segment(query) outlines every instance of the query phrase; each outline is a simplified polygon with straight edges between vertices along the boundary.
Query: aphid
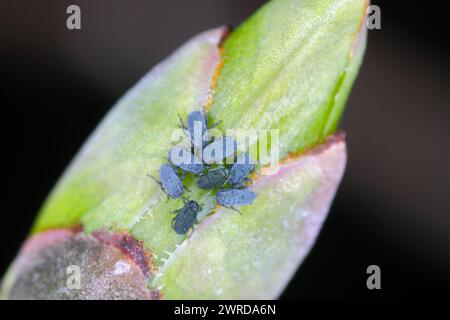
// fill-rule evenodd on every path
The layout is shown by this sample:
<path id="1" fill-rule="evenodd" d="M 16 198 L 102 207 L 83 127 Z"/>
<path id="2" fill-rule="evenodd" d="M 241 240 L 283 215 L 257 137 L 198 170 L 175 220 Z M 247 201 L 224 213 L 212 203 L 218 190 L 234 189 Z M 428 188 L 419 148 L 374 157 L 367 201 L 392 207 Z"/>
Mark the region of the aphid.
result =
<path id="1" fill-rule="evenodd" d="M 218 191 L 216 196 L 216 200 L 218 204 L 226 207 L 231 207 L 239 205 L 247 205 L 251 204 L 256 197 L 256 194 L 248 189 L 223 189 Z"/>
<path id="2" fill-rule="evenodd" d="M 180 209 L 173 211 L 177 214 L 172 220 L 172 227 L 174 231 L 178 234 L 183 235 L 187 233 L 193 226 L 197 221 L 197 214 L 200 210 L 199 204 L 195 201 L 191 200 L 186 202 L 184 206 Z"/>
<path id="3" fill-rule="evenodd" d="M 207 129 L 207 119 L 205 113 L 201 111 L 192 111 L 187 117 L 187 129 L 191 136 L 192 137 L 194 136 L 194 132 L 195 124 L 196 122 L 200 124 L 201 131 L 202 137 L 203 135 Z"/>
<path id="4" fill-rule="evenodd" d="M 197 181 L 197 184 L 200 189 L 212 189 L 218 187 L 220 187 L 226 183 L 229 177 L 229 173 L 227 169 L 226 168 L 221 166 L 222 167 L 217 167 L 212 169 L 208 171 L 204 174 L 199 177 Z"/>
<path id="5" fill-rule="evenodd" d="M 189 151 L 183 148 L 179 149 L 174 148 L 170 151 L 168 157 L 169 162 L 178 167 L 185 173 L 191 173 L 195 175 L 198 175 L 202 173 L 204 169 L 204 164 L 200 161 L 195 161 L 194 155 Z M 187 156 L 182 153 L 186 152 Z M 175 153 L 178 152 L 178 155 Z"/>
<path id="6" fill-rule="evenodd" d="M 202 111 L 192 111 L 187 117 L 187 124 L 186 127 L 180 115 L 178 115 L 180 120 L 181 126 L 184 129 L 189 133 L 190 140 L 195 147 L 202 147 L 204 143 L 203 136 L 207 129 L 207 119 L 205 113 Z"/>
<path id="7" fill-rule="evenodd" d="M 234 187 L 241 187 L 247 180 L 251 180 L 247 176 L 255 169 L 255 165 L 253 164 L 251 159 L 248 154 L 241 154 L 237 159 L 236 163 L 234 163 L 230 170 L 230 176 L 229 180 L 230 184 Z"/>
<path id="8" fill-rule="evenodd" d="M 222 136 L 216 140 L 205 147 L 203 151 L 203 161 L 207 164 L 217 163 L 221 163 L 223 159 L 231 157 L 237 149 L 237 143 L 232 137 L 226 136 Z"/>
<path id="9" fill-rule="evenodd" d="M 213 128 L 218 125 L 221 121 L 217 122 L 208 129 L 208 123 L 206 114 L 202 111 L 192 111 L 187 117 L 187 122 L 186 127 L 180 115 L 178 115 L 180 120 L 181 126 L 184 129 L 189 133 L 190 139 L 194 147 L 200 148 L 205 146 L 209 141 L 205 140 L 205 134 L 207 130 Z M 195 130 L 197 127 L 197 131 Z"/>
<path id="10" fill-rule="evenodd" d="M 176 172 L 172 166 L 168 164 L 162 164 L 159 171 L 161 181 L 157 181 L 153 176 L 148 176 L 153 179 L 156 183 L 160 184 L 163 191 L 170 197 L 176 199 L 182 196 L 184 192 L 184 188 L 181 181 Z"/>

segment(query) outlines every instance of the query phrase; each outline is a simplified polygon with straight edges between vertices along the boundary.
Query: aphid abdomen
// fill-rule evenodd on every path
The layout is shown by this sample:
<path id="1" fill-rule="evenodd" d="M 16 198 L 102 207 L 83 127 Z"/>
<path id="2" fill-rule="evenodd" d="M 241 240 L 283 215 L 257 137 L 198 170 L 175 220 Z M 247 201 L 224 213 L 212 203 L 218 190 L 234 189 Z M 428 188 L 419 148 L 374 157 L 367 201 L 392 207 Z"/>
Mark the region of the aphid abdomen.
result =
<path id="1" fill-rule="evenodd" d="M 244 205 L 248 205 L 252 203 L 256 197 L 255 193 L 248 189 L 232 189 L 228 190 L 219 190 L 216 196 L 216 200 L 219 205 L 228 206 Z"/>

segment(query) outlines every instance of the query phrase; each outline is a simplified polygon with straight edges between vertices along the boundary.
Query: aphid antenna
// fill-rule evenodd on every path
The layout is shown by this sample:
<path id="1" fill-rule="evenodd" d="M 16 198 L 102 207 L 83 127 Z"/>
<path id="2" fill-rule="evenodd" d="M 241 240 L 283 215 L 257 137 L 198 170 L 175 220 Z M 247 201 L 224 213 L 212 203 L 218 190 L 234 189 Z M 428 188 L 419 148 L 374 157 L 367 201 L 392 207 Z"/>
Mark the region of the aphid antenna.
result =
<path id="1" fill-rule="evenodd" d="M 147 178 L 148 177 L 151 179 L 160 186 L 162 186 L 162 185 L 161 181 L 157 180 L 156 178 L 149 174 L 147 174 Z"/>
<path id="2" fill-rule="evenodd" d="M 223 184 L 222 186 L 227 184 L 229 181 L 231 177 L 231 175 L 229 174 L 227 179 L 226 180 Z"/>
<path id="3" fill-rule="evenodd" d="M 207 129 L 212 129 L 216 127 L 222 123 L 223 121 L 224 120 L 220 120 L 216 122 Z"/>
<path id="4" fill-rule="evenodd" d="M 182 197 L 182 199 L 185 205 L 189 200 L 189 199 L 185 197 Z"/>
<path id="5" fill-rule="evenodd" d="M 242 215 L 242 212 L 233 206 L 225 206 L 225 205 L 223 206 L 236 212 L 237 212 Z"/>
<path id="6" fill-rule="evenodd" d="M 214 142 L 216 138 L 215 136 L 211 136 L 210 141 L 209 139 L 209 144 Z"/>
<path id="7" fill-rule="evenodd" d="M 261 175 L 261 164 L 260 159 L 258 159 L 256 165 L 255 164 L 255 169 L 252 171 L 255 171 L 258 177 L 259 176 Z"/>
<path id="8" fill-rule="evenodd" d="M 163 251 L 169 258 L 172 254 L 172 253 L 173 252 Z"/>

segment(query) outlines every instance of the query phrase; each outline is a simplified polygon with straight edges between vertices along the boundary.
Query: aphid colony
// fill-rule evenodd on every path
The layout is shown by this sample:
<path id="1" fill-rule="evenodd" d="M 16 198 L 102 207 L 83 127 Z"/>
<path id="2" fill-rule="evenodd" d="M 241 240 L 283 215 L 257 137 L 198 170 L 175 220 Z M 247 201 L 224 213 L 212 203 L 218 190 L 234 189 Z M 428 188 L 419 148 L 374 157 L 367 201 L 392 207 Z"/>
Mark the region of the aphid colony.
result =
<path id="1" fill-rule="evenodd" d="M 160 179 L 159 183 L 163 191 L 172 199 L 182 198 L 185 190 L 182 181 L 187 174 L 194 175 L 197 179 L 196 183 L 200 189 L 209 190 L 219 189 L 215 195 L 217 204 L 237 210 L 234 206 L 250 205 L 257 195 L 245 187 L 245 183 L 249 181 L 248 175 L 256 168 L 248 154 L 236 155 L 237 143 L 232 137 L 222 136 L 217 139 L 204 139 L 208 130 L 206 114 L 200 110 L 189 113 L 185 126 L 180 116 L 180 122 L 190 139 L 190 150 L 183 149 L 169 150 L 168 163 L 161 166 L 159 171 Z M 197 221 L 197 214 L 202 208 L 196 201 L 183 198 L 185 203 L 183 207 L 175 211 L 176 216 L 172 219 L 172 227 L 177 234 L 186 234 Z M 194 155 L 196 150 L 200 150 L 202 160 L 198 160 Z M 233 158 L 232 164 L 223 164 L 223 160 Z M 189 159 L 180 161 L 180 150 L 184 159 Z"/>

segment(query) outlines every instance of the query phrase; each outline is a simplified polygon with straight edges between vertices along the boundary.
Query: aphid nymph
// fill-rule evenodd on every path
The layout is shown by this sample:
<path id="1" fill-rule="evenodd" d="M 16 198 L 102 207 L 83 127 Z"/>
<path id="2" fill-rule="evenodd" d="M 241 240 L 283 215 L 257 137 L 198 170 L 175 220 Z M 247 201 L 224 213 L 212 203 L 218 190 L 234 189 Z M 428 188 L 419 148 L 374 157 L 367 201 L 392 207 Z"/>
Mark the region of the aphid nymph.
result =
<path id="1" fill-rule="evenodd" d="M 200 126 L 202 135 L 206 132 L 207 128 L 207 118 L 204 112 L 202 111 L 192 111 L 187 117 L 187 129 L 191 136 L 192 137 L 194 137 L 194 131 L 195 125 L 197 122 Z"/>
<path id="2" fill-rule="evenodd" d="M 185 125 L 180 115 L 179 116 L 180 123 L 182 128 L 188 132 L 191 141 L 194 146 L 199 148 L 204 145 L 203 136 L 207 129 L 207 117 L 203 111 L 192 111 L 187 117 L 187 124 Z"/>
<path id="3" fill-rule="evenodd" d="M 235 188 L 238 187 L 242 187 L 246 181 L 251 180 L 247 176 L 255 169 L 255 165 L 253 164 L 252 160 L 248 154 L 241 154 L 237 159 L 236 163 L 234 163 L 230 170 L 230 176 L 229 180 L 231 185 Z"/>
<path id="4" fill-rule="evenodd" d="M 219 190 L 216 196 L 216 200 L 218 204 L 227 207 L 231 207 L 241 205 L 248 205 L 252 203 L 256 197 L 255 193 L 248 189 L 223 189 Z"/>
<path id="5" fill-rule="evenodd" d="M 237 149 L 237 143 L 232 137 L 228 136 L 222 136 L 216 140 L 205 147 L 203 151 L 203 160 L 206 164 L 221 163 L 225 159 L 233 156 Z"/>
<path id="6" fill-rule="evenodd" d="M 191 200 L 186 202 L 182 208 L 173 212 L 177 215 L 172 219 L 172 227 L 174 231 L 178 234 L 183 235 L 187 233 L 193 226 L 197 221 L 197 214 L 201 209 L 199 205 L 196 201 Z"/>
<path id="7" fill-rule="evenodd" d="M 167 164 L 162 164 L 159 171 L 161 181 L 157 181 L 154 177 L 150 176 L 149 177 L 159 184 L 164 192 L 170 197 L 174 199 L 182 197 L 184 192 L 184 188 L 182 183 L 175 170 L 171 165 Z"/>
<path id="8" fill-rule="evenodd" d="M 178 167 L 185 173 L 191 173 L 195 175 L 198 175 L 202 173 L 204 169 L 204 164 L 200 161 L 194 161 L 196 160 L 192 152 L 182 148 L 178 149 L 176 147 L 169 152 L 168 157 L 169 162 Z M 185 154 L 179 154 L 182 153 L 187 153 Z"/>
<path id="9" fill-rule="evenodd" d="M 211 169 L 204 174 L 199 177 L 197 181 L 197 186 L 201 189 L 211 189 L 220 187 L 224 185 L 227 181 L 229 177 L 229 173 L 227 169 L 225 167 L 222 166 Z"/>
<path id="10" fill-rule="evenodd" d="M 216 122 L 208 129 L 208 122 L 206 113 L 202 111 L 194 111 L 189 113 L 187 117 L 187 124 L 185 125 L 180 115 L 178 115 L 180 121 L 181 127 L 189 133 L 190 139 L 194 147 L 201 148 L 207 145 L 212 140 L 207 137 L 207 130 L 216 127 L 221 121 Z"/>

